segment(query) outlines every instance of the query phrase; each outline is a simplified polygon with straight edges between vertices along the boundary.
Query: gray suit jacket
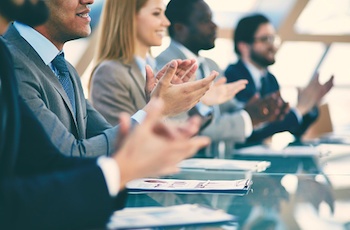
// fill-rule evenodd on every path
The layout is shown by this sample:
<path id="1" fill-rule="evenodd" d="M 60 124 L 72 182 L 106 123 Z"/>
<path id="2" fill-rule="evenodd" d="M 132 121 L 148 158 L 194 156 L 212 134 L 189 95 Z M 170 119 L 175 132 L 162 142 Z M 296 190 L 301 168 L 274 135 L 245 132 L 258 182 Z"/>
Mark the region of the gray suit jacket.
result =
<path id="1" fill-rule="evenodd" d="M 114 125 L 118 123 L 118 116 L 120 112 L 126 112 L 130 114 L 134 114 L 145 106 L 147 102 L 144 87 L 145 89 L 145 79 L 135 61 L 134 61 L 129 64 L 125 64 L 120 61 L 114 60 L 108 60 L 102 62 L 96 69 L 92 77 L 91 82 L 90 99 L 94 107 L 106 118 L 108 122 Z"/>
<path id="2" fill-rule="evenodd" d="M 217 156 L 221 150 L 219 152 L 219 142 L 225 142 L 225 149 L 224 151 L 225 155 L 229 155 L 232 151 L 235 143 L 240 142 L 238 143 L 244 142 L 246 138 L 244 132 L 245 128 L 245 124 L 241 113 L 236 112 L 237 107 L 233 101 L 231 101 L 218 106 L 213 106 L 214 112 L 214 118 L 209 126 L 204 129 L 201 134 L 208 136 L 212 139 L 212 145 L 206 151 L 212 156 Z M 168 62 L 173 59 L 186 59 L 185 54 L 176 46 L 171 42 L 168 48 L 159 55 L 156 58 L 158 68 L 164 65 Z M 221 73 L 219 66 L 212 60 L 208 58 L 205 58 L 205 63 L 210 70 L 214 70 Z"/>
<path id="3" fill-rule="evenodd" d="M 67 63 L 70 73 L 75 92 L 76 106 L 76 118 L 74 118 L 69 100 L 63 88 L 55 75 L 49 66 L 47 66 L 33 48 L 20 35 L 12 24 L 4 37 L 8 41 L 11 52 L 13 56 L 15 71 L 20 95 L 28 105 L 43 125 L 45 130 L 53 142 L 61 152 L 71 156 L 82 156 L 86 157 L 110 154 L 114 152 L 115 148 L 115 141 L 118 131 L 118 127 L 112 127 L 89 103 L 85 98 L 79 77 L 73 66 Z M 35 135 L 35 129 L 32 134 Z"/>

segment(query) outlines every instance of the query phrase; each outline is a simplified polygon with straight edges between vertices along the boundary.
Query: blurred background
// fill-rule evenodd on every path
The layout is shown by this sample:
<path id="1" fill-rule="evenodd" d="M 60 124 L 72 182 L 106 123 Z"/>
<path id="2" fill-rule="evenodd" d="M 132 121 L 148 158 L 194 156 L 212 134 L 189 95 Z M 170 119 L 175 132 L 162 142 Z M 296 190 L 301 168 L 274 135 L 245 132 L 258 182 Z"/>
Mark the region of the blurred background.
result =
<path id="1" fill-rule="evenodd" d="M 331 124 L 325 124 L 325 131 L 345 132 L 350 130 L 350 116 L 348 115 L 350 102 L 350 65 L 349 61 L 350 49 L 350 0 L 243 0 L 206 0 L 213 12 L 214 21 L 218 26 L 218 35 L 215 48 L 200 54 L 214 59 L 223 70 L 228 64 L 238 60 L 233 51 L 232 34 L 237 22 L 242 16 L 255 12 L 260 12 L 268 16 L 282 39 L 282 43 L 276 57 L 276 63 L 270 67 L 271 72 L 276 75 L 281 86 L 283 98 L 292 105 L 296 103 L 297 87 L 304 87 L 315 73 L 319 71 L 321 83 L 328 79 L 331 75 L 335 75 L 335 86 L 322 102 L 329 110 L 329 120 L 326 116 L 325 123 L 330 120 Z M 67 43 L 65 47 L 67 58 L 78 70 L 82 77 L 82 82 L 85 87 L 90 76 L 90 66 L 95 48 L 96 30 L 104 0 L 95 0 L 91 11 L 93 33 L 90 37 Z M 170 41 L 166 36 L 161 47 L 152 47 L 152 53 L 155 57 L 168 46 Z M 168 0 L 164 0 L 164 4 L 168 4 Z"/>

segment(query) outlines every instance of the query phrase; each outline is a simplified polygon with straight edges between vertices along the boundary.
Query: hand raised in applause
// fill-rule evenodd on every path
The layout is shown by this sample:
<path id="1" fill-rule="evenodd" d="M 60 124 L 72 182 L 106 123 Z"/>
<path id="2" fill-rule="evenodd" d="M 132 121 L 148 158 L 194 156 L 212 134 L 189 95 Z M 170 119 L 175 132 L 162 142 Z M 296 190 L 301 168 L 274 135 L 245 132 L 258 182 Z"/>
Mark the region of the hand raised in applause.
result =
<path id="1" fill-rule="evenodd" d="M 158 97 L 164 100 L 164 105 L 163 116 L 174 116 L 183 112 L 187 111 L 194 106 L 207 91 L 214 80 L 217 77 L 218 73 L 214 71 L 207 77 L 199 80 L 189 81 L 192 79 L 197 68 L 196 64 L 183 64 L 183 62 L 179 65 L 179 60 L 173 60 L 163 67 L 158 73 L 155 78 L 150 66 L 146 68 L 146 88 L 150 93 L 150 97 Z M 148 104 L 143 108 L 147 112 L 148 110 Z M 155 87 L 151 88 L 152 83 Z"/>
<path id="2" fill-rule="evenodd" d="M 196 60 L 192 59 L 180 60 L 182 59 L 176 59 L 175 61 L 177 62 L 178 66 L 174 75 L 171 80 L 172 85 L 173 84 L 178 84 L 182 83 L 187 82 L 195 77 L 195 73 L 198 67 L 196 63 Z M 154 77 L 153 71 L 149 65 L 146 65 L 146 80 L 145 91 L 147 99 L 148 102 L 149 100 L 152 92 L 156 86 L 158 82 L 165 74 L 171 62 L 168 62 Z"/>
<path id="3" fill-rule="evenodd" d="M 217 105 L 224 103 L 233 98 L 234 98 L 237 93 L 245 88 L 248 81 L 246 80 L 239 80 L 231 83 L 227 83 L 226 84 L 227 80 L 225 77 L 222 77 L 211 86 L 210 88 L 201 99 L 201 102 L 208 106 Z"/>
<path id="4" fill-rule="evenodd" d="M 161 121 L 163 105 L 162 99 L 151 99 L 149 106 L 149 111 L 143 123 L 139 125 L 132 131 L 130 131 L 130 117 L 124 113 L 120 115 L 120 134 L 118 138 L 121 147 L 113 157 L 117 161 L 121 174 L 120 188 L 124 188 L 127 182 L 131 180 L 144 177 L 163 175 L 178 172 L 177 164 L 184 159 L 190 157 L 200 149 L 204 147 L 210 143 L 210 139 L 203 136 L 192 136 L 198 132 L 200 122 L 198 117 L 193 117 L 181 126 L 170 121 L 164 122 Z"/>
<path id="5" fill-rule="evenodd" d="M 331 76 L 329 80 L 324 84 L 320 84 L 319 79 L 319 73 L 316 73 L 306 87 L 302 89 L 298 89 L 298 100 L 297 104 L 296 109 L 298 109 L 301 114 L 304 115 L 310 111 L 313 107 L 318 105 L 322 99 L 330 90 L 333 86 L 333 84 L 334 76 Z"/>
<path id="6" fill-rule="evenodd" d="M 275 92 L 268 95 L 263 98 L 259 98 L 258 94 L 254 95 L 246 105 L 244 109 L 247 111 L 251 118 L 254 127 L 262 123 L 267 122 L 271 122 L 283 119 L 285 115 L 289 112 L 289 104 L 283 101 L 281 97 L 279 92 Z"/>

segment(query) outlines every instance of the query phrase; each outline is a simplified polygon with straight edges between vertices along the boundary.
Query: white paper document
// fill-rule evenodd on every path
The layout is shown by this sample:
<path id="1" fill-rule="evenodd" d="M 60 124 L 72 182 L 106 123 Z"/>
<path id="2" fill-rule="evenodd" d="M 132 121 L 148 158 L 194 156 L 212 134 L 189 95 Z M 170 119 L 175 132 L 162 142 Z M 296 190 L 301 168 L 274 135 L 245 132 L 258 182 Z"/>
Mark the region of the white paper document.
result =
<path id="1" fill-rule="evenodd" d="M 150 207 L 130 208 L 126 208 L 120 211 L 116 211 L 112 216 L 107 226 L 110 229 L 129 229 L 163 227 L 173 227 L 192 226 L 216 224 L 222 224 L 235 221 L 235 217 L 226 213 L 221 210 L 216 210 L 204 207 L 194 204 L 186 204 L 182 205 L 178 205 L 166 207 Z"/>
<path id="2" fill-rule="evenodd" d="M 251 179 L 233 180 L 185 180 L 167 179 L 147 178 L 130 181 L 127 185 L 128 192 L 163 192 L 186 193 L 225 193 L 241 195 L 245 195 L 250 191 L 252 183 Z"/>
<path id="3" fill-rule="evenodd" d="M 261 161 L 239 160 L 217 159 L 197 158 L 193 158 L 191 159 L 187 159 L 180 162 L 179 167 L 181 170 L 188 169 L 200 169 L 209 170 L 232 171 L 243 171 L 260 172 L 264 171 L 270 166 L 270 162 L 266 161 Z"/>
<path id="4" fill-rule="evenodd" d="M 273 149 L 266 146 L 260 145 L 256 146 L 255 146 L 238 149 L 234 151 L 234 154 L 240 155 L 253 156 L 286 156 L 291 157 L 295 156 L 297 157 L 304 156 L 311 156 L 320 157 L 325 154 L 317 148 L 313 146 L 289 146 L 283 149 Z"/>

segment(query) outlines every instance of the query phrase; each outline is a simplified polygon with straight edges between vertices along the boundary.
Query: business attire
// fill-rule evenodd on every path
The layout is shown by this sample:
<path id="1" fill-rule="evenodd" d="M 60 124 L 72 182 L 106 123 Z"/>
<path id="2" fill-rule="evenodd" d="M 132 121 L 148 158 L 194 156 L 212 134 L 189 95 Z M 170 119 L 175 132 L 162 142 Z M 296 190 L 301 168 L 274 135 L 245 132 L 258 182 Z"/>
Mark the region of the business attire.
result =
<path id="1" fill-rule="evenodd" d="M 23 101 L 19 98 L 11 56 L 2 38 L 0 38 L 0 132 L 1 136 L 0 155 L 0 229 L 83 229 L 104 227 L 112 212 L 123 207 L 126 199 L 125 192 L 121 192 L 116 196 L 111 196 L 103 169 L 97 164 L 96 159 L 88 158 L 75 158 L 62 155 L 47 135 L 37 118 Z"/>
<path id="2" fill-rule="evenodd" d="M 225 146 L 224 155 L 230 155 L 235 143 L 241 143 L 245 141 L 246 137 L 250 135 L 252 128 L 250 117 L 246 111 L 237 111 L 236 105 L 232 100 L 219 106 L 213 106 L 214 117 L 210 124 L 200 133 L 209 137 L 212 139 L 212 144 L 205 150 L 207 154 L 215 157 L 220 154 L 219 147 L 219 142 L 224 141 Z M 195 58 L 198 60 L 199 68 L 197 75 L 202 75 L 209 76 L 210 71 L 214 70 L 221 73 L 219 66 L 211 59 L 202 57 L 197 57 L 185 47 L 177 42 L 172 40 L 168 48 L 155 58 L 158 68 L 164 65 L 172 59 L 182 59 Z"/>
<path id="3" fill-rule="evenodd" d="M 236 95 L 236 99 L 243 103 L 247 103 L 255 93 L 259 93 L 261 97 L 263 97 L 269 94 L 280 90 L 280 87 L 274 75 L 266 70 L 260 77 L 255 68 L 253 66 L 247 67 L 248 64 L 244 63 L 241 59 L 236 64 L 232 64 L 228 66 L 225 72 L 228 82 L 232 82 L 241 79 L 247 79 L 248 81 L 246 88 L 241 91 Z M 251 136 L 247 140 L 245 144 L 248 145 L 260 143 L 264 139 L 278 132 L 289 131 L 298 139 L 317 118 L 319 109 L 315 108 L 314 109 L 302 117 L 294 108 L 285 116 L 284 120 L 267 123 L 260 128 L 254 130 Z M 255 71 L 255 75 L 251 73 Z"/>
<path id="4" fill-rule="evenodd" d="M 104 116 L 108 122 L 114 125 L 118 123 L 118 116 L 121 112 L 125 112 L 129 114 L 133 114 L 144 107 L 147 103 L 145 92 L 145 86 L 146 82 L 145 77 L 145 73 L 142 73 L 136 58 L 129 63 L 124 63 L 118 60 L 107 60 L 100 63 L 93 74 L 91 80 L 90 99 L 94 108 Z"/>
<path id="5" fill-rule="evenodd" d="M 72 108 L 72 104 L 65 90 L 53 70 L 51 63 L 60 52 L 51 42 L 33 29 L 27 26 L 20 24 L 14 24 L 21 28 L 23 34 L 28 34 L 35 37 L 34 39 L 29 36 L 25 40 L 20 34 L 13 24 L 12 24 L 4 37 L 8 41 L 14 61 L 15 72 L 20 95 L 41 122 L 54 144 L 59 148 L 60 152 L 64 153 L 70 156 L 80 156 L 87 157 L 101 155 L 108 155 L 114 152 L 116 135 L 118 132 L 118 127 L 112 127 L 90 104 L 85 98 L 79 76 L 73 66 L 66 62 L 75 97 L 75 108 Z"/>

